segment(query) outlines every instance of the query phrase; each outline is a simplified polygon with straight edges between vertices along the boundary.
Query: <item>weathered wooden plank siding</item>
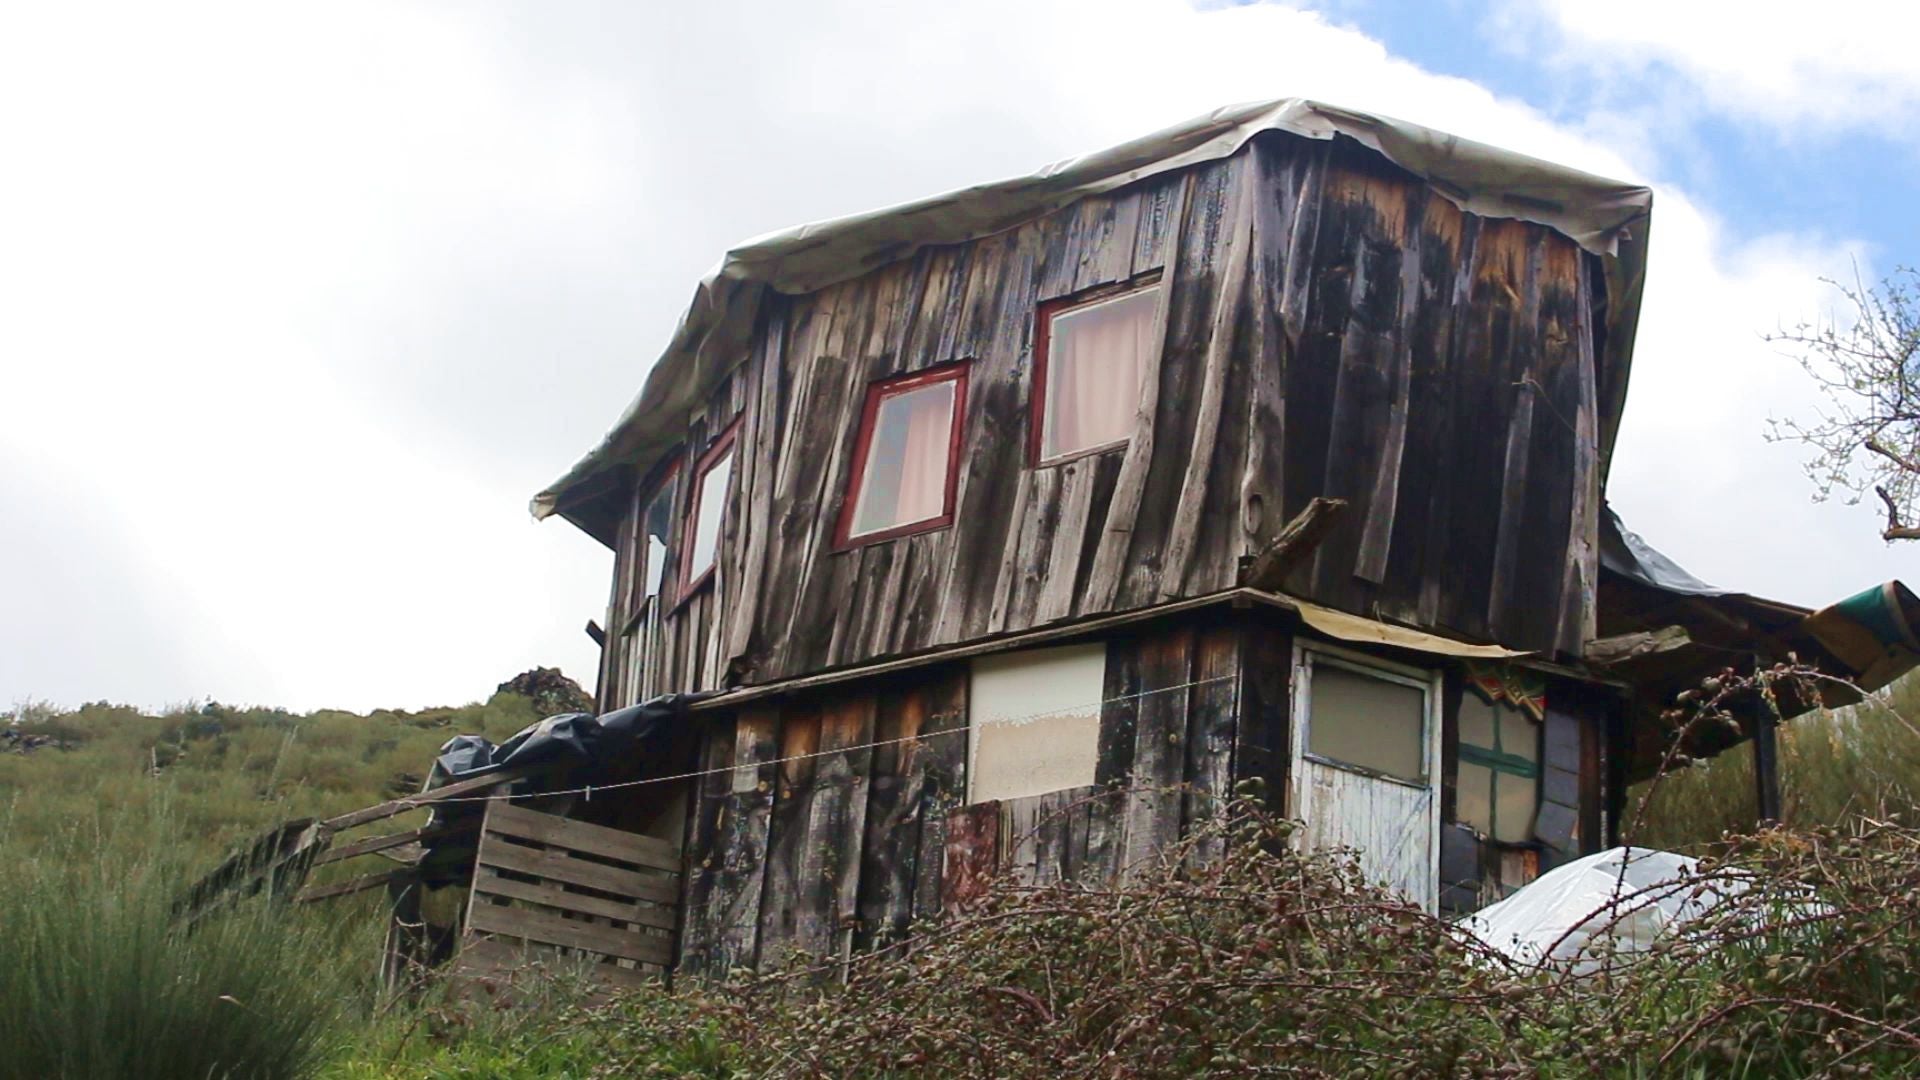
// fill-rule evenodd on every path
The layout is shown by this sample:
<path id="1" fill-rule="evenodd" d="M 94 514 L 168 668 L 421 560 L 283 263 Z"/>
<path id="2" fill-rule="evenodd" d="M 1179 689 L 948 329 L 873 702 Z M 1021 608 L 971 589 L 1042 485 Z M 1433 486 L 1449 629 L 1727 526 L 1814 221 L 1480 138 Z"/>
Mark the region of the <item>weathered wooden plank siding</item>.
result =
<path id="1" fill-rule="evenodd" d="M 1237 615 L 1214 613 L 1160 623 L 1109 640 L 1100 770 L 1095 785 L 1007 801 L 966 805 L 967 665 L 961 664 L 896 679 L 853 683 L 820 696 L 750 712 L 713 726 L 704 760 L 731 764 L 730 781 L 702 785 L 692 814 L 681 971 L 716 978 L 737 965 L 775 966 L 797 952 L 828 959 L 902 939 L 913 926 L 978 890 L 987 876 L 1004 871 L 1029 884 L 1108 878 L 1156 856 L 1214 813 L 1234 773 L 1237 709 L 1253 673 L 1246 641 L 1271 637 L 1258 656 L 1285 654 L 1284 635 Z"/>
<path id="2" fill-rule="evenodd" d="M 656 630 L 658 661 L 633 695 L 767 681 L 1224 588 L 1234 583 L 1239 562 L 1317 495 L 1348 499 L 1348 513 L 1286 583 L 1288 591 L 1341 608 L 1544 652 L 1577 653 L 1591 619 L 1596 508 L 1594 266 L 1569 239 L 1529 222 L 1477 218 L 1357 144 L 1269 135 L 1236 157 L 1113 192 L 970 244 L 930 250 L 808 295 L 770 298 L 750 356 L 689 427 L 687 461 L 738 415 L 742 423 L 718 585 L 670 609 Z M 1026 461 L 1036 310 L 1042 302 L 1160 274 L 1165 342 L 1130 446 L 1035 470 Z M 837 552 L 832 542 L 866 389 L 873 381 L 961 360 L 971 366 L 953 527 Z"/>

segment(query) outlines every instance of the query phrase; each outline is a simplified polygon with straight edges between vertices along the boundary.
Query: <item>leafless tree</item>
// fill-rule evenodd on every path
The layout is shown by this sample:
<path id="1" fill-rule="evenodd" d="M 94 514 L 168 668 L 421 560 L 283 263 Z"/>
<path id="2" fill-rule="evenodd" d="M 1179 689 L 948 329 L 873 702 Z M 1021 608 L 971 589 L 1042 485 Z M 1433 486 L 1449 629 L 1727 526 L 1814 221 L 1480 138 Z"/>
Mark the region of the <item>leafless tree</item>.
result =
<path id="1" fill-rule="evenodd" d="M 1851 308 L 1851 318 L 1801 323 L 1767 337 L 1796 356 L 1822 398 L 1813 420 L 1771 419 L 1770 440 L 1803 443 L 1812 451 L 1805 467 L 1822 501 L 1839 492 L 1856 502 L 1870 490 L 1884 502 L 1888 514 L 1883 536 L 1887 541 L 1920 539 L 1920 270 L 1902 266 L 1876 285 L 1830 282 Z"/>

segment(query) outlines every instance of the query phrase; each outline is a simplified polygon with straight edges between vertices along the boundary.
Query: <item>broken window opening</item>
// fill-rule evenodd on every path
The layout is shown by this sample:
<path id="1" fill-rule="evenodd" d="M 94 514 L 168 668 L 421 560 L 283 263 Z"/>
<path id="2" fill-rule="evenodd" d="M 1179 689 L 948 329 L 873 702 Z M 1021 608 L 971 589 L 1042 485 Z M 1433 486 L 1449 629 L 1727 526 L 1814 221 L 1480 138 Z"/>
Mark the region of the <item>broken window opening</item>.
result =
<path id="1" fill-rule="evenodd" d="M 691 488 L 691 498 L 682 532 L 683 539 L 681 600 L 690 596 L 712 578 L 717 564 L 718 549 L 731 479 L 737 423 L 725 430 L 713 443 L 694 470 Z"/>

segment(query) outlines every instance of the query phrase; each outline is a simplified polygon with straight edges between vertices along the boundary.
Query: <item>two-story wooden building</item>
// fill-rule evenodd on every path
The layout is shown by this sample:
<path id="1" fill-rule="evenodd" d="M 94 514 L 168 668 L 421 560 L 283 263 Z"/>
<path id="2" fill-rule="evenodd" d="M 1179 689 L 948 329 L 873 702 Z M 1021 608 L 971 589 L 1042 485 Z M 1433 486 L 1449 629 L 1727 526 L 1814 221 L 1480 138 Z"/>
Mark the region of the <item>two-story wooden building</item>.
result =
<path id="1" fill-rule="evenodd" d="M 1856 675 L 1807 630 L 1805 610 L 1710 589 L 1673 568 L 1610 517 L 1604 486 L 1625 399 L 1648 237 L 1651 192 L 1376 116 L 1291 99 L 1234 108 L 1026 177 L 777 235 L 734 251 L 705 283 L 639 397 L 601 444 L 533 503 L 596 536 L 616 554 L 598 696 L 605 711 L 675 691 L 720 691 L 691 708 L 679 759 L 635 768 L 700 776 L 599 797 L 579 814 L 685 845 L 678 963 L 698 972 L 859 947 L 901 932 L 1002 867 L 1039 881 L 1122 872 L 1213 813 L 1241 780 L 1256 779 L 1313 843 L 1357 846 L 1368 871 L 1429 908 L 1468 909 L 1612 838 L 1625 783 L 1658 757 L 1655 720 L 1674 692 L 1706 670 L 1798 653 Z"/>

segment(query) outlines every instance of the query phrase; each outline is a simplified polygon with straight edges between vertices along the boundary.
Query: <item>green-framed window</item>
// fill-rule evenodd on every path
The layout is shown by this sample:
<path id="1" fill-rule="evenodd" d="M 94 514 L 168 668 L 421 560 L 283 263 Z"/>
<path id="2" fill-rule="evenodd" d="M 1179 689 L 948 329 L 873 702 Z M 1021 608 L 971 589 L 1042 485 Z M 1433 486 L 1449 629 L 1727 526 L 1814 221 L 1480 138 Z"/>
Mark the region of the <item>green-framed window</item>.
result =
<path id="1" fill-rule="evenodd" d="M 1458 769 L 1456 779 L 1456 820 L 1497 841 L 1507 843 L 1521 843 L 1531 840 L 1539 803 L 1542 725 L 1525 711 L 1506 703 L 1491 702 L 1474 688 L 1463 693 L 1459 713 Z"/>

